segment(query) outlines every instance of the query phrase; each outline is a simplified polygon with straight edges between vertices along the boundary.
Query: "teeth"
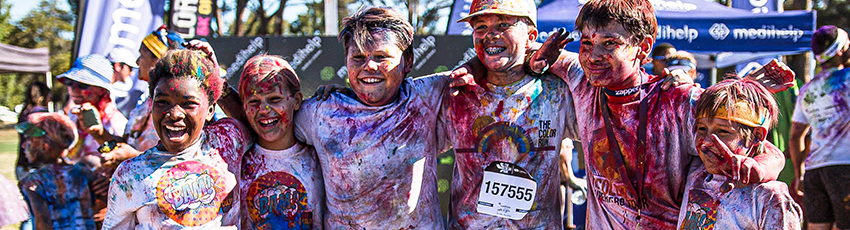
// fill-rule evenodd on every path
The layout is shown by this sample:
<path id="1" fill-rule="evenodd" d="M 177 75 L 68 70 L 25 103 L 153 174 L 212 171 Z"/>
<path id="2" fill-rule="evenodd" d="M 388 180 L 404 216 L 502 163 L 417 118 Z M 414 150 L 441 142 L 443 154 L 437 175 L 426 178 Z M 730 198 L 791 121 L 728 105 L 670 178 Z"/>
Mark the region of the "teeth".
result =
<path id="1" fill-rule="evenodd" d="M 491 55 L 493 54 L 497 54 L 502 52 L 507 49 L 504 47 L 489 47 L 484 51 Z"/>
<path id="2" fill-rule="evenodd" d="M 260 120 L 259 122 L 264 125 L 272 124 L 273 123 L 279 120 L 277 119 L 266 119 L 264 120 Z"/>
<path id="3" fill-rule="evenodd" d="M 374 78 L 366 78 L 362 79 L 364 82 L 369 83 L 376 83 L 381 81 L 380 79 Z"/>
<path id="4" fill-rule="evenodd" d="M 186 129 L 185 127 L 181 127 L 171 126 L 166 125 L 166 128 L 170 131 L 176 132 L 185 130 Z"/>

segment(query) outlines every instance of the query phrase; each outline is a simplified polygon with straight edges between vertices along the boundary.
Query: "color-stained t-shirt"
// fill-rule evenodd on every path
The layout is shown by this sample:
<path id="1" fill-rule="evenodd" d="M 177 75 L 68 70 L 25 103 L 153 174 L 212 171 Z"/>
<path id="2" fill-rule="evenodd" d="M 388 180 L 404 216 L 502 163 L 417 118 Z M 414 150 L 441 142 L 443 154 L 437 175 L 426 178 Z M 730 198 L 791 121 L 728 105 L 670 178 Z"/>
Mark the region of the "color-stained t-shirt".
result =
<path id="1" fill-rule="evenodd" d="M 720 193 L 721 188 L 727 178 L 721 175 L 714 175 L 707 172 L 703 165 L 699 169 L 695 170 L 689 178 L 687 187 L 679 216 L 678 229 L 692 230 L 733 229 L 779 229 L 792 230 L 801 228 L 802 209 L 791 199 L 786 183 L 775 181 L 754 184 L 741 188 L 736 188 L 726 193 Z"/>
<path id="2" fill-rule="evenodd" d="M 568 86 L 560 78 L 548 75 L 538 77 L 528 76 L 510 85 L 501 86 L 485 83 L 489 91 L 477 86 L 456 96 L 446 95 L 444 101 L 445 112 L 441 119 L 445 121 L 447 133 L 455 150 L 456 161 L 453 174 L 449 224 L 450 229 L 562 229 L 562 218 L 560 212 L 560 177 L 558 165 L 561 140 L 565 138 L 577 138 L 575 110 Z M 478 212 L 479 195 L 483 189 L 492 193 L 491 186 L 483 185 L 484 169 L 496 161 L 511 163 L 524 169 L 536 181 L 536 188 L 523 188 L 523 193 L 529 189 L 533 190 L 518 199 L 535 194 L 534 204 L 525 216 L 518 220 Z M 493 200 L 492 202 L 509 202 L 502 200 Z M 498 199 L 511 199 L 503 196 Z"/>
<path id="3" fill-rule="evenodd" d="M 20 180 L 19 185 L 25 197 L 28 201 L 32 198 L 27 194 L 32 194 L 38 196 L 47 203 L 50 209 L 50 213 L 45 215 L 52 219 L 54 229 L 95 229 L 95 223 L 93 217 L 93 207 L 94 202 L 93 195 L 89 188 L 90 183 L 93 178 L 91 172 L 84 167 L 79 165 L 53 164 L 43 166 Z"/>
<path id="4" fill-rule="evenodd" d="M 304 102 L 296 115 L 296 136 L 307 144 L 315 146 L 323 174 L 327 207 L 324 216 L 326 229 L 398 229 L 402 228 L 443 229 L 436 183 L 436 155 L 447 150 L 447 142 L 437 123 L 443 89 L 448 85 L 450 79 L 443 73 L 414 79 L 408 78 L 401 83 L 398 99 L 384 106 L 368 106 L 358 101 L 355 96 L 334 92 L 326 102 L 311 99 Z"/>
<path id="5" fill-rule="evenodd" d="M 808 83 L 801 88 L 792 119 L 793 122 L 811 125 L 811 150 L 805 161 L 805 168 L 809 170 L 834 165 L 850 165 L 850 154 L 846 154 L 850 146 L 850 125 L 850 104 L 850 81 L 850 68 L 839 70 L 833 68 L 821 72 Z"/>
<path id="6" fill-rule="evenodd" d="M 157 145 L 159 141 L 159 137 L 156 132 L 150 113 L 152 106 L 152 101 L 150 97 L 148 97 L 134 109 L 130 113 L 130 119 L 126 126 L 124 134 L 127 135 L 127 144 L 139 151 L 143 151 L 151 148 Z"/>
<path id="7" fill-rule="evenodd" d="M 324 188 L 321 171 L 314 147 L 297 143 L 290 148 L 283 150 L 272 150 L 266 149 L 257 144 L 246 153 L 242 161 L 242 174 L 238 185 L 241 193 L 242 229 L 322 229 L 322 215 L 324 204 Z"/>
<path id="8" fill-rule="evenodd" d="M 234 190 L 241 171 L 241 160 L 243 155 L 254 142 L 244 125 L 230 118 L 225 118 L 204 127 L 202 136 L 196 143 L 179 153 L 170 153 L 160 146 L 149 149 L 138 156 L 122 162 L 113 176 L 109 191 L 107 213 L 103 229 L 155 229 L 194 228 L 208 229 L 223 226 L 239 226 L 240 215 L 239 204 L 240 199 L 238 190 Z"/>
<path id="9" fill-rule="evenodd" d="M 103 143 L 99 142 L 81 128 L 77 127 L 79 138 L 76 144 L 69 152 L 65 159 L 69 162 L 74 163 L 81 162 L 87 167 L 96 169 L 100 167 L 102 159 L 101 158 L 101 153 L 97 150 Z M 100 115 L 101 121 L 105 131 L 114 135 L 120 135 L 124 133 L 124 129 L 128 121 L 121 113 L 113 102 L 109 102 L 104 110 Z M 69 114 L 69 118 L 76 123 L 77 119 L 83 119 L 74 114 Z"/>
<path id="10" fill-rule="evenodd" d="M 607 105 L 602 105 L 599 97 L 605 96 L 602 88 L 592 86 L 582 72 L 576 54 L 571 52 L 569 56 L 562 56 L 550 71 L 565 78 L 575 99 L 575 109 L 582 112 L 577 113 L 578 127 L 583 144 L 589 188 L 587 225 L 588 229 L 632 229 L 639 225 L 643 229 L 670 229 L 675 228 L 690 165 L 703 163 L 698 157 L 694 142 L 694 120 L 695 102 L 703 90 L 692 85 L 684 85 L 648 95 L 648 103 L 646 153 L 643 160 L 644 164 L 643 191 L 645 198 L 636 203 L 636 196 L 627 189 L 632 180 L 626 175 L 622 175 L 618 165 L 609 145 L 601 106 L 609 106 L 613 131 L 628 170 L 628 174 L 633 175 L 639 162 L 637 132 L 639 120 L 638 114 L 640 98 L 627 102 L 619 102 L 608 100 Z M 638 95 L 647 94 L 659 83 L 653 83 L 639 89 Z M 641 76 L 646 83 L 652 76 L 641 72 Z M 638 219 L 638 207 L 641 213 Z"/>

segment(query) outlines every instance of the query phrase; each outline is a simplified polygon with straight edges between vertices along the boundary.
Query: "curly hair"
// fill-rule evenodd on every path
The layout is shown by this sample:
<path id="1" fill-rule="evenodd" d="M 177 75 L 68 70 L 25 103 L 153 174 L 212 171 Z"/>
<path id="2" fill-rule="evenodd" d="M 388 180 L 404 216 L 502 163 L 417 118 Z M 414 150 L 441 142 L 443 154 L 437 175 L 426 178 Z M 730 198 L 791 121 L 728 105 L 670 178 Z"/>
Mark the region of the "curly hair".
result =
<path id="1" fill-rule="evenodd" d="M 154 90 L 160 81 L 167 79 L 178 78 L 186 78 L 198 81 L 202 89 L 206 94 L 211 105 L 221 96 L 224 83 L 224 79 L 220 77 L 219 68 L 203 53 L 199 51 L 189 50 L 170 50 L 157 62 L 154 68 L 151 72 L 149 88 L 150 92 L 154 92 Z"/>
<path id="2" fill-rule="evenodd" d="M 249 96 L 249 85 L 253 85 L 266 80 L 271 80 L 277 83 L 282 83 L 285 85 L 280 89 L 287 89 L 293 95 L 300 91 L 301 85 L 299 78 L 288 62 L 279 56 L 273 55 L 262 54 L 251 58 L 246 63 L 243 68 L 239 83 L 239 93 L 242 100 Z"/>

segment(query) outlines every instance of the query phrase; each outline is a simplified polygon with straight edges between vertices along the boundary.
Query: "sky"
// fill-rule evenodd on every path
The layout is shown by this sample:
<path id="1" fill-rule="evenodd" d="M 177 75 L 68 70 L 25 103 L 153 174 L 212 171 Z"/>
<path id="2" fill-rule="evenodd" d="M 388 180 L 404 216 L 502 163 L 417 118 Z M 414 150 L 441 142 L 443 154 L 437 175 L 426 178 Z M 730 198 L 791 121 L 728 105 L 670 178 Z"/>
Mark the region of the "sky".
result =
<path id="1" fill-rule="evenodd" d="M 11 5 L 10 13 L 11 21 L 15 22 L 18 21 L 29 13 L 32 9 L 36 8 L 41 1 L 39 0 L 3 0 L 3 3 Z M 63 0 L 56 0 L 57 4 L 59 4 L 60 9 L 69 10 L 70 6 L 68 5 L 67 1 Z"/>

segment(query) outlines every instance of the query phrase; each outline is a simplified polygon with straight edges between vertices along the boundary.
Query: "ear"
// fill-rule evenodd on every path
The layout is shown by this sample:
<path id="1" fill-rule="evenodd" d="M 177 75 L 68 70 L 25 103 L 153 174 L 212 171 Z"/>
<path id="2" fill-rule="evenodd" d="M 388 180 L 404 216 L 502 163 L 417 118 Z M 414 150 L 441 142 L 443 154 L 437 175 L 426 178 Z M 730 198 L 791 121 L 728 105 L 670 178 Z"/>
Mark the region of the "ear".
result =
<path id="1" fill-rule="evenodd" d="M 112 63 L 113 67 L 113 71 L 116 72 L 118 72 L 122 70 L 123 68 L 121 64 L 116 62 L 117 63 Z"/>
<path id="2" fill-rule="evenodd" d="M 216 103 L 211 103 L 209 107 L 206 116 L 206 121 L 212 121 L 213 118 L 215 113 L 215 109 Z"/>
<path id="3" fill-rule="evenodd" d="M 764 141 L 765 141 L 768 132 L 767 128 L 763 127 L 755 127 L 753 131 L 753 137 L 755 142 L 758 143 Z"/>
<path id="4" fill-rule="evenodd" d="M 638 51 L 636 55 L 636 59 L 641 60 L 641 65 L 644 65 L 651 61 L 650 54 L 652 48 L 652 44 L 654 44 L 655 40 L 655 38 L 647 35 L 643 37 L 638 45 L 639 50 Z"/>
<path id="5" fill-rule="evenodd" d="M 404 66 L 403 69 L 404 76 L 402 77 L 406 77 L 412 70 L 412 67 L 414 64 L 413 60 L 414 56 L 412 47 L 408 47 L 409 53 L 408 51 L 404 52 L 403 57 Z"/>
<path id="6" fill-rule="evenodd" d="M 296 101 L 294 102 L 293 111 L 297 111 L 300 109 L 300 105 L 302 104 L 303 95 L 300 91 L 295 93 L 294 98 Z"/>
<path id="7" fill-rule="evenodd" d="M 539 31 L 535 27 L 531 26 L 529 26 L 530 29 L 528 33 L 528 37 L 529 39 L 525 49 L 527 49 L 531 48 L 531 44 L 537 41 L 537 39 L 539 35 Z"/>

